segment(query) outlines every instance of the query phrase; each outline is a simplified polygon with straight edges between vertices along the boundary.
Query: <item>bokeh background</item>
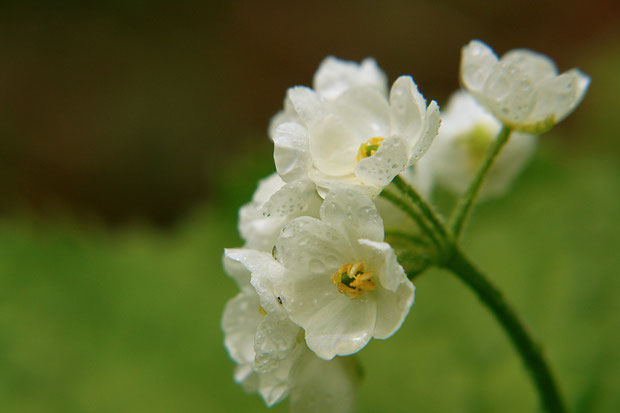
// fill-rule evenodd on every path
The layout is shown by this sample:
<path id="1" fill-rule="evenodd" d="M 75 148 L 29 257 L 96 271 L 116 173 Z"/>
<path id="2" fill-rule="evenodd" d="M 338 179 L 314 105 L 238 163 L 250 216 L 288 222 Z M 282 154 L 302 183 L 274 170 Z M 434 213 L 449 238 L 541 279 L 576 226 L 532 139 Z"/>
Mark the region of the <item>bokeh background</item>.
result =
<path id="1" fill-rule="evenodd" d="M 573 412 L 620 412 L 620 162 L 620 7 L 615 0 L 517 1 L 417 1 L 235 2 L 213 1 L 177 2 L 130 0 L 52 2 L 27 0 L 0 3 L 0 412 L 246 412 L 267 410 L 257 395 L 246 395 L 232 380 L 233 365 L 223 347 L 219 321 L 224 303 L 236 293 L 234 283 L 223 274 L 220 263 L 223 248 L 241 245 L 236 230 L 236 210 L 251 197 L 257 179 L 274 171 L 266 128 L 270 117 L 280 108 L 287 86 L 311 83 L 313 72 L 326 54 L 356 60 L 373 55 L 392 80 L 401 74 L 412 74 L 426 98 L 443 102 L 458 85 L 459 48 L 473 38 L 483 39 L 500 54 L 514 47 L 529 47 L 552 56 L 562 71 L 576 66 L 594 79 L 585 101 L 571 117 L 540 139 L 539 152 L 506 198 L 484 203 L 474 213 L 464 247 L 506 293 L 542 344 Z M 447 273 L 429 270 L 417 282 L 416 303 L 401 330 L 390 340 L 372 342 L 360 355 L 366 374 L 359 395 L 359 412 L 538 412 L 537 397 L 513 349 L 493 319 L 465 287 Z M 286 402 L 271 410 L 286 411 Z"/>

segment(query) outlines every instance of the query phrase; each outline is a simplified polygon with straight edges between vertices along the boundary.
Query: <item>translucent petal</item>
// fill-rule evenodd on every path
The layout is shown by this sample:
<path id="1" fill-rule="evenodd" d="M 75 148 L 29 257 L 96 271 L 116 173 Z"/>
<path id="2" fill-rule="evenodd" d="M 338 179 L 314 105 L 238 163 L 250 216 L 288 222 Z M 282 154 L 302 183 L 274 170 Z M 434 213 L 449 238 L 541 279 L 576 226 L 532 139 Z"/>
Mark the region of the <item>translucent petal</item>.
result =
<path id="1" fill-rule="evenodd" d="M 498 59 L 494 52 L 485 44 L 478 40 L 474 40 L 462 48 L 462 54 L 460 72 L 461 80 L 464 86 L 472 92 L 478 91 L 482 91 L 488 77 L 493 70 Z"/>
<path id="2" fill-rule="evenodd" d="M 349 129 L 333 115 L 329 115 L 320 122 L 310 129 L 309 146 L 314 166 L 326 174 L 332 176 L 341 176 L 353 173 L 355 167 L 357 154 L 359 147 L 359 140 L 356 136 L 353 131 Z"/>
<path id="3" fill-rule="evenodd" d="M 535 92 L 533 86 L 526 75 L 517 67 L 499 63 L 495 67 L 487 79 L 483 90 L 486 100 L 483 104 L 500 119 L 509 126 L 517 125 L 525 121 L 531 112 L 534 104 Z"/>
<path id="4" fill-rule="evenodd" d="M 273 136 L 274 144 L 274 160 L 278 173 L 285 181 L 289 182 L 304 177 L 311 165 L 311 159 L 308 146 L 308 132 L 306 127 L 296 123 L 282 123 L 275 131 Z"/>
<path id="5" fill-rule="evenodd" d="M 286 225 L 276 243 L 275 257 L 292 273 L 286 276 L 302 277 L 306 274 L 325 274 L 329 277 L 334 272 L 351 256 L 350 245 L 341 233 L 331 226 L 317 219 L 309 217 L 300 217 Z"/>
<path id="6" fill-rule="evenodd" d="M 532 84 L 537 85 L 543 81 L 556 75 L 557 75 L 557 69 L 555 64 L 551 59 L 544 55 L 534 51 L 526 49 L 514 49 L 503 55 L 500 61 L 508 65 L 517 67 L 521 72 L 525 73 Z"/>
<path id="7" fill-rule="evenodd" d="M 330 104 L 330 108 L 347 129 L 351 130 L 357 138 L 358 145 L 373 137 L 384 137 L 388 135 L 390 131 L 390 110 L 386 98 L 374 89 L 367 87 L 356 87 L 348 89 Z"/>
<path id="8" fill-rule="evenodd" d="M 405 138 L 416 138 L 423 132 L 426 109 L 426 101 L 419 92 L 417 86 L 410 76 L 400 76 L 394 83 L 391 89 L 390 96 L 390 106 L 392 117 L 392 134 L 399 135 Z"/>
<path id="9" fill-rule="evenodd" d="M 291 372 L 291 378 L 293 385 L 290 396 L 290 411 L 296 413 L 351 413 L 355 410 L 356 392 L 357 372 L 351 364 L 351 358 L 336 358 L 328 361 L 320 359 L 311 352 L 307 352 L 294 367 Z"/>
<path id="10" fill-rule="evenodd" d="M 372 200 L 367 196 L 358 191 L 348 188 L 339 188 L 331 191 L 327 194 L 320 210 L 321 219 L 325 222 L 330 224 L 345 234 L 352 243 L 361 238 L 366 238 L 378 241 L 383 240 L 384 232 L 382 219 L 378 212 L 376 207 Z"/>
<path id="11" fill-rule="evenodd" d="M 250 393 L 257 392 L 259 385 L 259 378 L 258 374 L 254 373 L 251 363 L 246 363 L 235 366 L 234 377 L 235 382 L 240 383 L 245 391 Z"/>
<path id="12" fill-rule="evenodd" d="M 415 289 L 413 285 L 409 280 L 405 279 L 398 286 L 395 292 L 385 289 L 376 289 L 377 314 L 377 318 L 373 335 L 375 338 L 386 339 L 395 333 L 401 326 L 409 312 L 414 300 L 414 293 Z"/>
<path id="13" fill-rule="evenodd" d="M 521 130 L 526 132 L 537 133 L 541 133 L 555 124 L 562 120 L 571 113 L 582 100 L 589 84 L 590 78 L 577 69 L 572 69 L 558 76 L 547 80 L 540 85 L 537 91 L 536 98 L 536 104 L 527 122 L 527 126 Z"/>
<path id="14" fill-rule="evenodd" d="M 254 348 L 254 339 L 257 326 L 261 322 L 263 317 L 259 310 L 259 298 L 254 292 L 241 292 L 232 299 L 228 301 L 225 307 L 222 319 L 222 327 L 225 339 L 224 343 L 232 359 L 239 363 L 252 363 L 255 357 Z"/>
<path id="15" fill-rule="evenodd" d="M 297 343 L 297 337 L 300 331 L 299 327 L 286 318 L 277 317 L 266 315 L 256 329 L 256 333 L 254 341 L 254 350 L 256 354 L 254 362 L 254 370 L 261 373 L 269 372 L 277 368 L 280 362 L 290 355 Z"/>
<path id="16" fill-rule="evenodd" d="M 314 89 L 322 95 L 329 99 L 333 99 L 348 89 L 355 86 L 367 86 L 372 87 L 384 94 L 387 89 L 387 78 L 385 74 L 378 66 L 375 60 L 371 58 L 367 58 L 360 64 L 355 62 L 340 60 L 330 55 L 322 61 L 314 77 L 313 84 Z"/>
<path id="17" fill-rule="evenodd" d="M 409 160 L 409 148 L 405 139 L 397 136 L 393 136 L 384 140 L 378 150 L 374 155 L 359 161 L 355 170 L 355 175 L 365 184 L 381 188 L 387 186 L 394 178 L 398 174 L 405 169 Z"/>
<path id="18" fill-rule="evenodd" d="M 298 359 L 301 352 L 301 346 L 299 344 L 294 351 L 285 359 L 281 361 L 275 369 L 266 373 L 259 374 L 259 384 L 258 389 L 259 393 L 264 400 L 267 406 L 269 407 L 282 400 L 287 396 L 292 386 L 291 376 L 290 378 L 291 369 Z"/>

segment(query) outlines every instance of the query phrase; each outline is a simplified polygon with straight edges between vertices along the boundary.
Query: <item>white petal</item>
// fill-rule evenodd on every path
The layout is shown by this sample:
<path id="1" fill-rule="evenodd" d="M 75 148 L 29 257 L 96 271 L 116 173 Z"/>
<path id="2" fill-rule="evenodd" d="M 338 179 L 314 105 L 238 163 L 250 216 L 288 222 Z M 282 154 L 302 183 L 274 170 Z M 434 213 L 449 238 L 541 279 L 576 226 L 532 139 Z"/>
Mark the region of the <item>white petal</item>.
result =
<path id="1" fill-rule="evenodd" d="M 300 123 L 284 123 L 277 127 L 273 135 L 274 145 L 274 160 L 278 173 L 284 180 L 289 182 L 304 177 L 311 165 L 311 159 L 308 146 L 308 131 L 306 127 L 299 124 Z"/>
<path id="2" fill-rule="evenodd" d="M 275 257 L 289 270 L 294 271 L 294 275 L 303 276 L 307 274 L 333 274 L 351 256 L 350 245 L 341 233 L 331 226 L 317 219 L 309 217 L 300 217 L 286 225 L 276 243 Z"/>
<path id="3" fill-rule="evenodd" d="M 264 203 L 285 184 L 276 173 L 260 181 L 257 189 L 254 194 L 251 202 L 241 207 L 239 211 L 239 219 L 238 228 L 241 235 L 246 243 L 246 247 L 267 251 L 271 250 L 280 231 L 284 223 L 265 216 L 263 212 Z"/>
<path id="4" fill-rule="evenodd" d="M 542 83 L 537 91 L 537 97 L 536 104 L 532 113 L 528 119 L 526 127 L 519 129 L 527 132 L 538 134 L 543 132 L 566 117 L 573 111 L 583 98 L 590 82 L 590 78 L 577 69 L 572 69 L 556 77 L 549 79 Z"/>
<path id="5" fill-rule="evenodd" d="M 485 44 L 478 40 L 474 40 L 462 48 L 462 54 L 460 72 L 461 80 L 464 86 L 472 92 L 481 92 L 486 82 L 488 77 L 493 70 L 495 65 L 499 61 L 494 52 Z"/>
<path id="6" fill-rule="evenodd" d="M 426 101 L 419 92 L 417 86 L 410 76 L 400 76 L 394 83 L 391 89 L 390 96 L 390 106 L 392 117 L 392 134 L 400 135 L 405 138 L 417 138 L 422 132 L 426 109 Z"/>
<path id="7" fill-rule="evenodd" d="M 278 367 L 279 363 L 290 355 L 297 343 L 297 338 L 301 330 L 298 326 L 293 323 L 287 318 L 283 318 L 276 316 L 266 315 L 256 329 L 256 334 L 254 340 L 254 350 L 256 355 L 254 362 L 254 370 L 261 373 L 266 373 L 271 371 Z"/>
<path id="8" fill-rule="evenodd" d="M 247 290 L 252 290 L 250 282 L 250 272 L 240 263 L 236 261 L 231 259 L 224 254 L 222 258 L 222 261 L 225 272 L 228 275 L 236 282 L 240 290 L 244 291 Z"/>
<path id="9" fill-rule="evenodd" d="M 392 291 L 396 290 L 401 282 L 408 281 L 405 272 L 398 262 L 394 251 L 388 243 L 365 239 L 358 240 L 362 253 L 369 269 L 378 276 L 378 280 L 383 288 Z"/>
<path id="10" fill-rule="evenodd" d="M 375 88 L 379 91 L 385 93 L 387 86 L 387 79 L 385 74 L 381 70 L 374 59 L 370 58 L 365 59 L 360 65 L 355 62 L 346 61 L 330 56 L 323 60 L 314 76 L 313 87 L 322 95 L 329 99 L 333 99 L 351 87 L 364 85 Z"/>
<path id="11" fill-rule="evenodd" d="M 377 317 L 373 337 L 384 339 L 390 336 L 399 329 L 407 315 L 413 302 L 414 292 L 414 286 L 408 279 L 402 267 L 398 262 L 395 253 L 389 244 L 362 239 L 358 242 L 366 249 L 365 253 L 369 267 L 378 277 L 379 284 L 374 291 L 377 307 Z"/>
<path id="12" fill-rule="evenodd" d="M 284 293 L 286 297 L 284 304 L 287 309 L 292 320 L 305 329 L 307 346 L 320 357 L 324 359 L 330 359 L 337 355 L 347 355 L 358 351 L 367 344 L 371 338 L 375 323 L 376 314 L 375 301 L 373 296 L 369 294 L 364 294 L 353 300 L 339 293 L 331 278 L 331 274 L 323 274 L 298 278 L 288 284 Z"/>
<path id="13" fill-rule="evenodd" d="M 409 160 L 409 150 L 406 140 L 398 136 L 394 136 L 384 140 L 378 150 L 374 155 L 359 161 L 355 170 L 355 175 L 366 184 L 377 187 L 385 187 L 392 181 L 395 176 L 405 169 Z"/>
<path id="14" fill-rule="evenodd" d="M 225 340 L 225 345 L 232 359 L 239 363 L 252 363 L 255 357 L 254 348 L 254 339 L 257 326 L 262 320 L 262 316 L 259 310 L 259 298 L 255 293 L 249 292 L 241 292 L 232 299 L 228 301 L 225 307 L 222 319 L 222 328 L 224 332 Z"/>
<path id="15" fill-rule="evenodd" d="M 557 75 L 557 69 L 554 62 L 546 56 L 534 51 L 526 49 L 515 49 L 506 53 L 500 60 L 503 63 L 517 67 L 528 76 L 529 80 L 535 85 L 547 79 Z"/>
<path id="16" fill-rule="evenodd" d="M 327 109 L 324 99 L 313 90 L 307 87 L 301 86 L 297 86 L 287 90 L 287 97 L 290 101 L 295 111 L 301 120 L 306 126 L 310 126 L 325 117 L 327 113 Z"/>
<path id="17" fill-rule="evenodd" d="M 384 137 L 388 135 L 390 130 L 390 110 L 386 98 L 374 89 L 367 87 L 354 87 L 344 92 L 335 100 L 330 105 L 331 110 L 343 123 L 346 128 L 353 131 L 358 140 L 358 147 L 364 142 L 373 137 Z"/>
<path id="18" fill-rule="evenodd" d="M 384 233 L 383 222 L 374 203 L 370 198 L 359 191 L 348 188 L 339 188 L 330 191 L 326 196 L 324 201 L 321 207 L 320 214 L 322 221 L 330 224 L 339 230 L 349 238 L 349 240 L 355 241 L 361 238 L 366 238 L 378 241 L 383 240 Z"/>
<path id="19" fill-rule="evenodd" d="M 409 280 L 405 280 L 399 284 L 395 292 L 384 289 L 377 289 L 376 295 L 377 307 L 377 318 L 373 335 L 376 339 L 386 339 L 395 333 L 401 326 L 409 312 L 414 300 L 414 294 L 415 288 Z"/>
<path id="20" fill-rule="evenodd" d="M 269 136 L 273 141 L 276 128 L 283 123 L 291 122 L 296 123 L 302 122 L 297 114 L 293 105 L 287 94 L 284 100 L 283 109 L 274 115 L 270 121 L 268 129 Z"/>
<path id="21" fill-rule="evenodd" d="M 314 165 L 325 174 L 332 176 L 341 176 L 353 173 L 360 144 L 359 139 L 352 130 L 347 128 L 338 118 L 333 115 L 329 115 L 320 122 L 316 124 L 310 129 L 309 144 L 310 151 Z"/>
<path id="22" fill-rule="evenodd" d="M 243 264 L 251 274 L 251 283 L 260 298 L 260 304 L 268 314 L 282 314 L 284 311 L 279 299 L 279 290 L 284 281 L 284 273 L 285 269 L 268 253 L 249 249 L 225 249 L 226 256 Z"/>
<path id="23" fill-rule="evenodd" d="M 376 319 L 376 301 L 365 294 L 352 300 L 343 295 L 331 301 L 325 307 L 303 308 L 296 308 L 295 312 L 291 312 L 291 318 L 303 327 L 306 332 L 306 342 L 309 348 L 319 357 L 328 360 L 337 355 L 343 356 L 352 354 L 362 349 L 372 337 Z M 337 289 L 333 284 L 330 288 Z"/>
<path id="24" fill-rule="evenodd" d="M 441 119 L 438 104 L 432 100 L 425 114 L 425 118 L 424 123 L 426 128 L 422 136 L 418 140 L 412 150 L 408 166 L 412 165 L 424 155 L 431 145 L 438 133 L 441 122 Z"/>
<path id="25" fill-rule="evenodd" d="M 500 62 L 495 67 L 488 77 L 483 90 L 485 101 L 481 102 L 485 106 L 506 125 L 513 127 L 521 123 L 527 119 L 533 108 L 535 96 L 535 89 L 525 73 L 515 66 L 511 66 Z"/>
<path id="26" fill-rule="evenodd" d="M 299 216 L 318 216 L 321 200 L 316 191 L 315 185 L 310 180 L 297 180 L 286 185 L 272 195 L 268 202 L 266 202 L 263 208 L 264 214 L 269 217 L 276 218 L 280 218 L 284 220 L 279 229 L 280 231 L 284 224 Z"/>

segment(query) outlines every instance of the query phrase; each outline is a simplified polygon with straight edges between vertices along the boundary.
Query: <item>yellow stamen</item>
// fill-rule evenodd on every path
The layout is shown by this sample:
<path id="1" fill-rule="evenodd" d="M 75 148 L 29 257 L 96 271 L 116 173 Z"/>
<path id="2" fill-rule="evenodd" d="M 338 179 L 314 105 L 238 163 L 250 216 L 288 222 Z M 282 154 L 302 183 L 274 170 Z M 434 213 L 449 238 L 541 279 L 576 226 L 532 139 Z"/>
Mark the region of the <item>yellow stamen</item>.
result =
<path id="1" fill-rule="evenodd" d="M 382 142 L 386 138 L 377 137 L 373 137 L 361 145 L 357 157 L 358 162 L 363 159 L 373 156 L 377 152 Z"/>
<path id="2" fill-rule="evenodd" d="M 373 274 L 369 271 L 364 271 L 364 264 L 361 263 L 343 265 L 332 277 L 332 281 L 340 293 L 345 295 L 351 299 L 355 299 L 367 291 L 371 291 L 375 289 L 376 285 L 371 279 Z"/>
<path id="3" fill-rule="evenodd" d="M 267 314 L 263 307 L 259 305 L 258 308 L 259 313 L 263 316 L 266 316 Z"/>

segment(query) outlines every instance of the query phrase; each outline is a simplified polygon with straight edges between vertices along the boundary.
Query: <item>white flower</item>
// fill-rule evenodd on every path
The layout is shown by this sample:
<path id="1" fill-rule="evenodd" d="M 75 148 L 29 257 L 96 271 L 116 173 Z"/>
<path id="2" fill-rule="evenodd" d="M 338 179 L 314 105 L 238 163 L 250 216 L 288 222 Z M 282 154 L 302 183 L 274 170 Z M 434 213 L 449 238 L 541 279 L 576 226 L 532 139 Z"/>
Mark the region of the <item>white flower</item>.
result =
<path id="1" fill-rule="evenodd" d="M 243 385 L 248 392 L 258 392 L 269 407 L 287 396 L 292 386 L 290 376 L 291 368 L 302 353 L 304 348 L 302 330 L 290 321 L 281 306 L 267 295 L 259 296 L 249 283 L 249 271 L 242 265 L 235 266 L 232 260 L 225 260 L 225 267 L 230 276 L 236 280 L 243 290 L 226 304 L 222 319 L 222 326 L 225 336 L 225 345 L 231 357 L 238 365 L 235 371 L 235 380 Z"/>
<path id="2" fill-rule="evenodd" d="M 274 299 L 286 309 L 291 320 L 304 329 L 306 342 L 309 348 L 323 359 L 330 359 L 337 355 L 347 355 L 357 352 L 367 344 L 372 337 L 386 339 L 399 329 L 413 302 L 414 287 L 397 261 L 394 251 L 383 239 L 383 223 L 373 202 L 360 192 L 350 189 L 337 188 L 328 193 L 320 211 L 321 219 L 302 217 L 295 219 L 284 228 L 276 243 L 275 260 L 267 253 L 245 249 L 227 250 L 227 256 L 244 264 L 251 271 L 252 283 L 260 294 Z"/>
<path id="3" fill-rule="evenodd" d="M 300 86 L 289 89 L 285 103 L 285 110 L 276 116 L 271 127 L 274 144 L 274 157 L 278 173 L 286 183 L 301 179 L 311 179 L 316 185 L 320 195 L 324 196 L 332 186 L 344 183 L 357 186 L 370 196 L 376 196 L 395 176 L 418 160 L 428 148 L 439 128 L 439 113 L 437 104 L 433 101 L 427 108 L 426 103 L 410 76 L 402 76 L 395 81 L 388 96 L 387 89 L 384 85 L 384 78 L 372 60 L 367 60 L 361 65 L 329 58 L 321 66 L 315 78 L 315 90 Z"/>
<path id="4" fill-rule="evenodd" d="M 354 62 L 346 61 L 330 56 L 323 60 L 314 76 L 313 83 L 313 89 L 326 99 L 333 99 L 352 87 L 359 86 L 367 87 L 375 89 L 383 95 L 387 94 L 388 86 L 387 76 L 378 66 L 375 60 L 371 58 L 364 59 L 361 64 Z M 293 104 L 287 95 L 284 101 L 284 109 L 274 116 L 270 124 L 269 131 L 269 136 L 273 139 L 275 130 L 280 124 L 291 121 L 295 122 L 299 120 Z"/>
<path id="5" fill-rule="evenodd" d="M 415 167 L 417 180 L 414 185 L 423 187 L 425 193 L 430 186 L 436 183 L 457 194 L 465 192 L 478 170 L 491 142 L 496 138 L 501 126 L 498 120 L 482 108 L 470 94 L 462 90 L 454 93 L 447 104 L 447 108 L 442 114 L 442 127 L 431 148 Z M 503 193 L 533 154 L 537 141 L 536 136 L 514 132 L 490 169 L 481 190 L 481 197 L 497 196 Z"/>
<path id="6" fill-rule="evenodd" d="M 317 194 L 314 185 L 308 181 L 297 181 L 287 184 L 275 173 L 260 181 L 251 201 L 239 209 L 239 222 L 238 229 L 245 243 L 245 247 L 265 251 L 271 251 L 283 226 L 294 218 L 301 216 L 318 216 L 318 211 L 322 200 Z"/>
<path id="7" fill-rule="evenodd" d="M 463 85 L 469 90 L 479 103 L 491 112 L 507 126 L 513 129 L 527 133 L 541 134 L 565 118 L 582 100 L 591 79 L 576 68 L 559 75 L 556 66 L 548 57 L 530 50 L 516 49 L 506 53 L 500 60 L 487 45 L 475 39 L 462 49 L 461 78 Z"/>

